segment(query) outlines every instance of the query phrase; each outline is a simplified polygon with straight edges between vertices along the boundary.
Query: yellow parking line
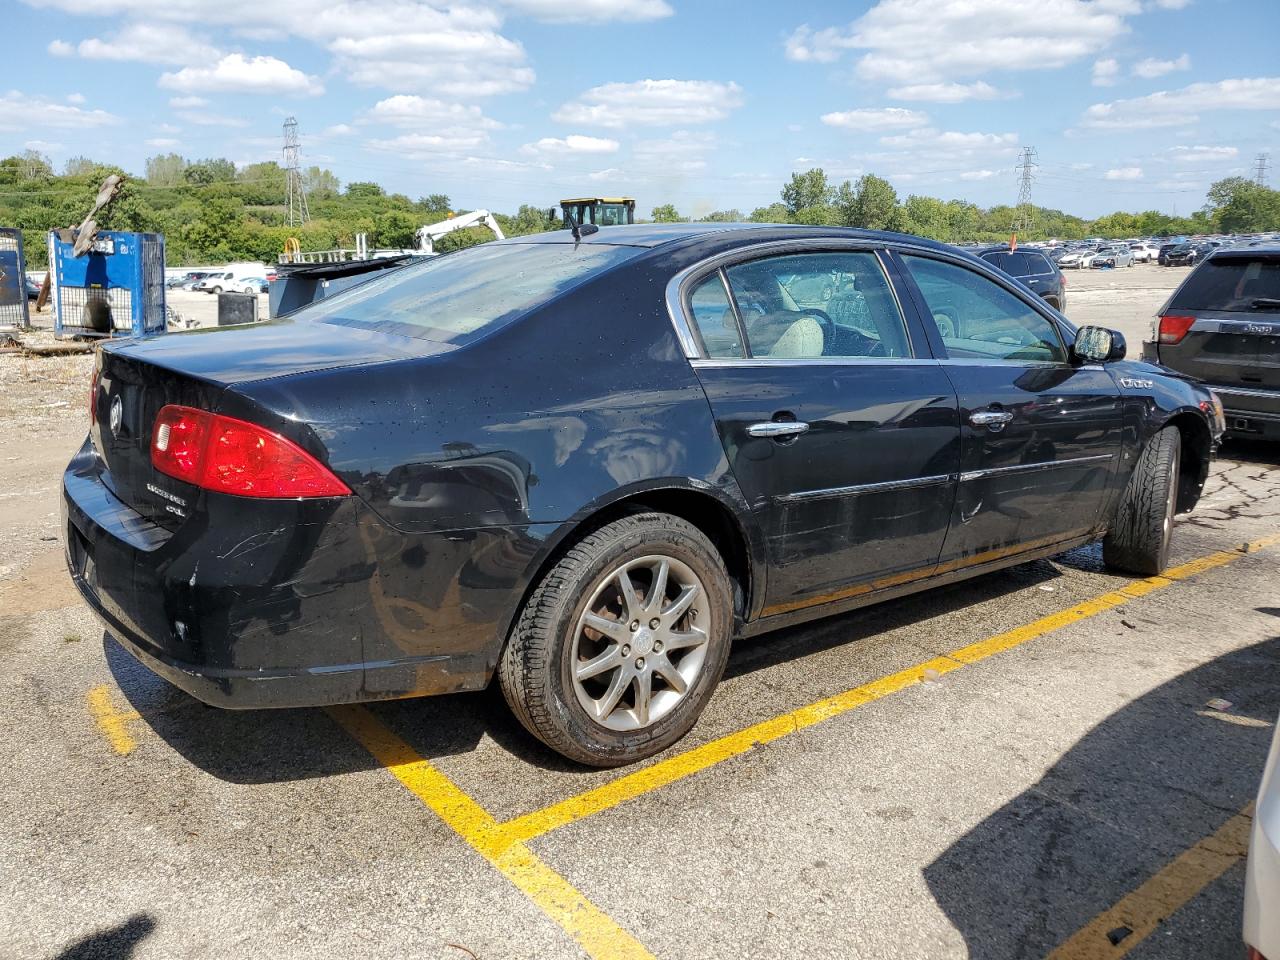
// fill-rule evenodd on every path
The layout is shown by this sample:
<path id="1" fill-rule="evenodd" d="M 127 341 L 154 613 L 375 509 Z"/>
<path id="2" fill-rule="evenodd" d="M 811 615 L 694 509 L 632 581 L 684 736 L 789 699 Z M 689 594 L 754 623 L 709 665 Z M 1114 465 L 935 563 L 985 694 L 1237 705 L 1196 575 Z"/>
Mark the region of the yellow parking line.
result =
<path id="1" fill-rule="evenodd" d="M 1124 956 L 1203 889 L 1246 857 L 1254 810 L 1252 802 L 1213 833 L 1189 848 L 1113 906 L 1099 914 L 1050 954 L 1047 960 L 1113 960 Z M 1128 930 L 1113 944 L 1109 933 Z"/>
<path id="2" fill-rule="evenodd" d="M 108 685 L 102 684 L 90 689 L 86 696 L 88 707 L 98 725 L 117 754 L 128 755 L 135 749 L 136 743 L 126 726 L 127 722 L 139 719 L 141 715 L 135 710 L 117 711 L 112 703 Z"/>
<path id="3" fill-rule="evenodd" d="M 363 707 L 349 706 L 330 708 L 327 712 L 418 798 L 561 927 L 592 957 L 601 960 L 652 960 L 652 955 L 632 936 L 532 852 L 524 843 L 511 840 L 487 811 Z"/>
<path id="4" fill-rule="evenodd" d="M 512 819 L 499 827 L 512 842 L 523 842 L 618 805 L 744 753 L 758 745 L 768 743 L 930 679 L 976 663 L 1051 632 L 1101 613 L 1203 572 L 1219 567 L 1280 541 L 1280 533 L 1244 545 L 1238 550 L 1220 551 L 1167 570 L 1163 575 L 1140 580 L 1075 606 L 836 695 L 738 731 L 536 811 Z"/>

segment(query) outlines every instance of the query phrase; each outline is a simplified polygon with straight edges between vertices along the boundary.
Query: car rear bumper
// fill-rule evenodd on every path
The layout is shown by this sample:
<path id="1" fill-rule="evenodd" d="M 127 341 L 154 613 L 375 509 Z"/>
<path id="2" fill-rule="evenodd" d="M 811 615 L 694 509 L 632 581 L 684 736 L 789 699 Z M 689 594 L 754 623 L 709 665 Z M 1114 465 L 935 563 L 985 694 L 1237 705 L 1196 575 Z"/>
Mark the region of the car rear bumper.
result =
<path id="1" fill-rule="evenodd" d="M 1220 385 L 1208 385 L 1221 398 L 1224 408 L 1228 436 L 1245 437 L 1280 440 L 1280 391 Z"/>
<path id="2" fill-rule="evenodd" d="M 193 517 L 174 532 L 163 530 L 118 500 L 96 471 L 97 456 L 88 442 L 64 473 L 61 510 L 67 564 L 72 580 L 112 636 L 153 672 L 205 703 L 226 708 L 296 707 L 475 690 L 487 684 L 524 582 L 531 554 L 527 530 L 497 530 L 463 536 L 404 534 L 388 526 L 356 498 L 263 503 L 249 534 L 243 518 L 245 503 L 214 503 L 204 517 Z"/>

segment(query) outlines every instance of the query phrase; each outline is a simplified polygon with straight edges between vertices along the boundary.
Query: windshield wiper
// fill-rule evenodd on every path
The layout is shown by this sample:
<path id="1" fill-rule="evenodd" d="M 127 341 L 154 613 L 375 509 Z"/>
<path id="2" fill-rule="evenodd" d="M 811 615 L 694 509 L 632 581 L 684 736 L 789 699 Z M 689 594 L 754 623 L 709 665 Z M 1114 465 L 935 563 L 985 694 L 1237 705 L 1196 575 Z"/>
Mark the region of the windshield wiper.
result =
<path id="1" fill-rule="evenodd" d="M 1256 310 L 1275 309 L 1280 308 L 1280 298 L 1273 298 L 1263 297 L 1261 298 L 1256 298 L 1251 301 L 1251 308 Z"/>

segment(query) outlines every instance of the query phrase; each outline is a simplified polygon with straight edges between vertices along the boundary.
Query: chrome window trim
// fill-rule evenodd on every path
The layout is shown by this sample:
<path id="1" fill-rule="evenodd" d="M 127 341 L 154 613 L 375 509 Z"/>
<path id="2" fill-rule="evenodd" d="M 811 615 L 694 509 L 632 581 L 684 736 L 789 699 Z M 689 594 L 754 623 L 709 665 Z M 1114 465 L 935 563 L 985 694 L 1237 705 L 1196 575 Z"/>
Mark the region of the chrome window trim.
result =
<path id="1" fill-rule="evenodd" d="M 955 473 L 917 478 L 831 488 L 817 489 L 782 495 L 775 497 L 776 502 L 785 504 L 895 491 L 913 489 L 952 482 L 956 479 Z"/>
<path id="2" fill-rule="evenodd" d="M 818 358 L 823 359 L 874 359 L 891 362 L 922 358 L 911 335 L 911 329 L 890 272 L 881 251 L 891 245 L 915 249 L 911 244 L 891 244 L 872 238 L 849 238 L 816 236 L 796 239 L 765 241 L 721 252 L 682 269 L 669 280 L 665 289 L 665 300 L 667 311 L 687 359 L 691 361 L 707 359 L 700 350 L 697 337 L 684 308 L 684 293 L 706 274 L 740 262 L 777 254 L 840 252 L 846 251 L 871 253 L 876 259 L 898 311 L 913 356 L 905 358 Z"/>
<path id="3" fill-rule="evenodd" d="M 1099 463 L 1112 460 L 1115 455 L 1110 453 L 1084 457 L 1009 466 L 962 472 L 959 476 L 960 482 L 967 482 L 988 477 L 1037 472 L 1064 467 L 1080 465 L 1088 463 Z"/>
<path id="4" fill-rule="evenodd" d="M 832 366 L 877 364 L 882 365 L 937 365 L 940 361 L 930 358 L 904 357 L 843 357 L 793 358 L 775 358 L 754 357 L 750 358 L 691 358 L 690 363 L 695 369 L 731 367 L 774 367 L 812 365 Z"/>

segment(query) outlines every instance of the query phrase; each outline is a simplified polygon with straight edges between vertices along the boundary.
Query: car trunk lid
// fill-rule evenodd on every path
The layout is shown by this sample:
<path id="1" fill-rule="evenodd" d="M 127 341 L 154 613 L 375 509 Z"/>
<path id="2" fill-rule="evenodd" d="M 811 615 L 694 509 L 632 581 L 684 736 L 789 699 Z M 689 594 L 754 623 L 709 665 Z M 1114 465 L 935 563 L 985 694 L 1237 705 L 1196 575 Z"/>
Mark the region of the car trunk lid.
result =
<path id="1" fill-rule="evenodd" d="M 230 328 L 208 334 L 184 333 L 139 340 L 108 342 L 101 350 L 91 403 L 95 414 L 90 433 L 99 457 L 101 481 L 124 503 L 139 514 L 169 530 L 175 530 L 198 506 L 200 489 L 159 472 L 152 466 L 150 449 L 155 419 L 161 408 L 172 403 L 218 412 L 223 392 L 250 381 L 326 369 L 431 355 L 452 349 L 450 345 L 321 323 L 285 322 L 250 328 Z"/>

